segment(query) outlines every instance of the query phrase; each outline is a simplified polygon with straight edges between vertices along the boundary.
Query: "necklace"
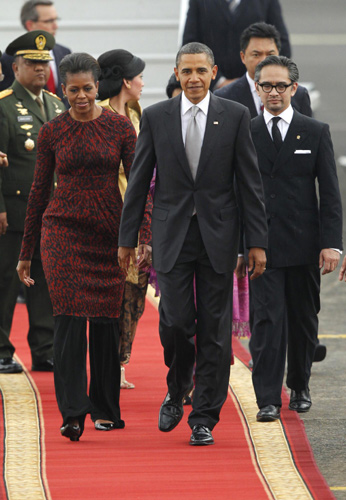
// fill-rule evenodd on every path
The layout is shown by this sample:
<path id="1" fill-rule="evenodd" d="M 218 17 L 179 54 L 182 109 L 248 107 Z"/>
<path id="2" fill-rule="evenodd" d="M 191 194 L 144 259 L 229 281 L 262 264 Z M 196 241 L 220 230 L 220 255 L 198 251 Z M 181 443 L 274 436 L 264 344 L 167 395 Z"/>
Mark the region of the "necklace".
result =
<path id="1" fill-rule="evenodd" d="M 111 109 L 112 109 L 114 113 L 119 114 L 117 110 L 114 108 L 113 107 L 110 102 L 109 100 L 109 105 Z"/>

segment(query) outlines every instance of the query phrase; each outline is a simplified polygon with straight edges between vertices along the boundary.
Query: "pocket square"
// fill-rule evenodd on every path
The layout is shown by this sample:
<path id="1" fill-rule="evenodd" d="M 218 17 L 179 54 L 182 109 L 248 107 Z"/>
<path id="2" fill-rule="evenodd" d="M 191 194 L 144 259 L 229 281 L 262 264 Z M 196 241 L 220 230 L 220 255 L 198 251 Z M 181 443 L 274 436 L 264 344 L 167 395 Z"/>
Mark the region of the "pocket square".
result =
<path id="1" fill-rule="evenodd" d="M 295 150 L 294 154 L 311 154 L 311 150 Z"/>

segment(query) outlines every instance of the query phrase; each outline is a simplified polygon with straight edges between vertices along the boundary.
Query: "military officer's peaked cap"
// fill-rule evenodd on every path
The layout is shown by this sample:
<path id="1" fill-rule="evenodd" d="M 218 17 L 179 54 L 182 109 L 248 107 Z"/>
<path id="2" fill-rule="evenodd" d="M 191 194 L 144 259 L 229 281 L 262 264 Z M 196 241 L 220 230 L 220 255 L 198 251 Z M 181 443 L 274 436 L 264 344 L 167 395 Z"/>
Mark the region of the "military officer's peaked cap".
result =
<path id="1" fill-rule="evenodd" d="M 21 56 L 25 59 L 33 61 L 50 61 L 54 58 L 51 56 L 49 51 L 55 46 L 55 38 L 48 32 L 41 30 L 35 30 L 26 33 L 16 39 L 7 47 L 6 52 L 7 54 L 15 57 L 17 56 Z"/>

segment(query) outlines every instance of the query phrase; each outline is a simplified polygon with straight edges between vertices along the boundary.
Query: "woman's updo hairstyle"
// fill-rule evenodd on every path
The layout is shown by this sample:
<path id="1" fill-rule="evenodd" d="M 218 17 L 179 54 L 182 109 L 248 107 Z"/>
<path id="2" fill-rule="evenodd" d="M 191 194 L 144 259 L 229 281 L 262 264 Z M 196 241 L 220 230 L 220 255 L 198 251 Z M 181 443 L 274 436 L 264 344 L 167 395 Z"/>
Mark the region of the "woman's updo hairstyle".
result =
<path id="1" fill-rule="evenodd" d="M 99 98 L 102 100 L 118 95 L 120 93 L 123 83 L 123 79 L 130 80 L 137 76 L 144 70 L 145 62 L 128 51 L 121 49 L 114 49 L 106 52 L 99 56 L 98 60 L 101 70 L 101 74 L 99 80 L 99 90 L 98 88 Z"/>
<path id="2" fill-rule="evenodd" d="M 74 74 L 91 72 L 95 83 L 99 80 L 99 77 L 101 72 L 100 67 L 96 59 L 90 55 L 86 53 L 76 53 L 67 54 L 61 61 L 59 65 L 59 69 L 60 77 L 62 82 L 66 87 L 67 75 L 69 74 L 73 75 Z"/>

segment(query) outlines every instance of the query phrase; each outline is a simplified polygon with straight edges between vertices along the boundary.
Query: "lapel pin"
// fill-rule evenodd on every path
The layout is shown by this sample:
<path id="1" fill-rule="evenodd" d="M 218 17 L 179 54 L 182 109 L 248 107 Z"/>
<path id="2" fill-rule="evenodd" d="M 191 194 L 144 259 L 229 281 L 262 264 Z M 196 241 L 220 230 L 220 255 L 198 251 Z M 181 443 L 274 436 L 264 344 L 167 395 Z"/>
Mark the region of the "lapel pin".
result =
<path id="1" fill-rule="evenodd" d="M 220 123 L 218 121 L 214 121 L 213 123 L 214 125 L 218 125 Z"/>
<path id="2" fill-rule="evenodd" d="M 297 137 L 298 141 L 301 137 L 299 134 Z"/>

